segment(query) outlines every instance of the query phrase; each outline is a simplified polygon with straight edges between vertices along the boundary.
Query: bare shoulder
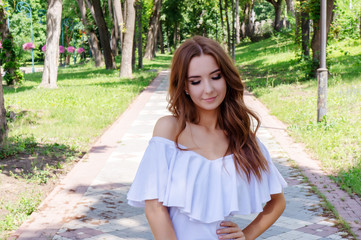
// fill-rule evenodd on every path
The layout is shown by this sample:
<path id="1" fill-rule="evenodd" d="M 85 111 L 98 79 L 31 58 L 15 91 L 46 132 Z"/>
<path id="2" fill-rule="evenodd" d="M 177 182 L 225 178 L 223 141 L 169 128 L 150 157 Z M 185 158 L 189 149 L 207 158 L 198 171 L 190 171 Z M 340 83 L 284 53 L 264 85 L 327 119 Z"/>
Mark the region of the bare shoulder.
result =
<path id="1" fill-rule="evenodd" d="M 166 116 L 159 118 L 154 128 L 153 132 L 153 136 L 156 136 L 166 138 L 173 141 L 175 140 L 176 132 L 177 134 L 178 124 L 178 120 L 174 116 L 168 115 L 170 116 Z"/>

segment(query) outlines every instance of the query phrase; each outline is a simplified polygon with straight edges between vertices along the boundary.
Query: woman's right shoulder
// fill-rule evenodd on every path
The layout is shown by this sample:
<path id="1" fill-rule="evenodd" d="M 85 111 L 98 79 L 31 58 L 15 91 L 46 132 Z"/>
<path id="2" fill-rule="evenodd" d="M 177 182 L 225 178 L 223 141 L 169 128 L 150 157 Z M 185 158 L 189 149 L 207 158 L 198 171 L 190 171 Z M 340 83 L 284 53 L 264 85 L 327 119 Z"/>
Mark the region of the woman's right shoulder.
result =
<path id="1" fill-rule="evenodd" d="M 168 139 L 174 141 L 178 130 L 177 131 L 179 124 L 178 125 L 178 120 L 176 117 L 169 115 L 168 116 L 164 116 L 158 119 L 157 123 L 155 125 L 153 132 L 153 136 L 156 136 Z"/>

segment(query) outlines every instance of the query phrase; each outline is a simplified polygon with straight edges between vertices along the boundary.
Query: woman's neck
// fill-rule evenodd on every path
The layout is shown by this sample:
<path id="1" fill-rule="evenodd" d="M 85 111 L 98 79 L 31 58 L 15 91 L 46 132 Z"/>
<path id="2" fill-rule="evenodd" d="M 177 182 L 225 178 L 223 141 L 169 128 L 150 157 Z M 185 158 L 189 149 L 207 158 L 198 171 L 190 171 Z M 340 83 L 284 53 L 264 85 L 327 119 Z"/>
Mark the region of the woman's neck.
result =
<path id="1" fill-rule="evenodd" d="M 218 129 L 219 125 L 218 124 L 218 111 L 199 111 L 199 122 L 196 124 L 202 126 L 208 130 L 209 131 L 213 131 L 217 129 Z"/>

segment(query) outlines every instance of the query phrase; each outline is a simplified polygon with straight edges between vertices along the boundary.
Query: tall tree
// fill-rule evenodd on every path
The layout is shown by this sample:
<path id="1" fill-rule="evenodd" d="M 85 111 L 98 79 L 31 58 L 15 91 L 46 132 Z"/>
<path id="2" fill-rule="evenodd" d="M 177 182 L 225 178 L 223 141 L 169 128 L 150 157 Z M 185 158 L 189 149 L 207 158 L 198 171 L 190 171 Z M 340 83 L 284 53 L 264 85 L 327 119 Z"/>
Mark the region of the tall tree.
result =
<path id="1" fill-rule="evenodd" d="M 277 0 L 279 1 L 273 0 L 265 0 L 267 1 L 273 5 L 275 12 L 274 27 L 275 31 L 280 31 L 282 25 L 281 24 L 282 5 L 282 0 Z"/>
<path id="2" fill-rule="evenodd" d="M 85 31 L 87 35 L 88 39 L 89 46 L 94 60 L 95 64 L 96 67 L 100 67 L 104 65 L 104 62 L 100 47 L 98 38 L 94 30 L 91 26 L 89 26 L 87 17 L 85 4 L 84 0 L 77 0 L 80 11 L 81 17 L 82 22 L 85 28 Z"/>
<path id="3" fill-rule="evenodd" d="M 3 49 L 1 55 L 1 64 L 3 68 L 6 73 L 4 77 L 8 85 L 15 85 L 23 80 L 23 74 L 19 69 L 19 65 L 15 50 L 14 39 L 8 28 L 6 12 L 2 0 L 0 0 L 0 7 L 1 5 L 0 14 L 0 32 L 2 43 Z"/>
<path id="4" fill-rule="evenodd" d="M 3 78 L 2 80 L 1 68 L 0 70 L 0 147 L 2 147 L 6 138 L 7 138 L 8 130 L 6 119 L 6 112 L 4 103 L 3 90 L 2 84 Z"/>
<path id="5" fill-rule="evenodd" d="M 142 34 L 142 3 L 141 1 L 137 1 L 136 6 L 136 13 L 137 31 L 137 40 L 138 58 L 138 68 L 141 69 L 143 68 L 143 54 Z"/>
<path id="6" fill-rule="evenodd" d="M 319 17 L 314 22 L 313 29 L 314 31 L 311 43 L 311 45 L 313 61 L 319 61 L 320 59 L 321 37 L 320 21 Z M 326 26 L 326 40 L 328 35 L 328 34 L 333 17 L 333 10 L 335 6 L 334 4 L 334 0 L 327 0 L 327 5 L 326 9 L 327 13 Z M 314 1 L 313 3 L 315 8 L 319 11 L 320 7 L 320 5 L 319 1 Z"/>
<path id="7" fill-rule="evenodd" d="M 98 27 L 99 35 L 101 44 L 103 51 L 106 68 L 107 69 L 114 69 L 116 68 L 113 54 L 111 50 L 110 43 L 109 33 L 108 28 L 105 21 L 102 9 L 100 2 L 100 0 L 92 0 L 92 4 L 94 9 L 95 19 L 96 17 L 96 23 Z"/>
<path id="8" fill-rule="evenodd" d="M 126 7 L 127 11 L 126 14 L 125 29 L 123 45 L 121 62 L 120 73 L 120 77 L 125 77 L 132 78 L 132 52 L 134 36 L 135 24 L 135 15 L 134 0 L 126 0 Z"/>
<path id="9" fill-rule="evenodd" d="M 122 9 L 120 0 L 112 0 L 113 12 L 113 16 L 114 34 L 115 40 L 117 48 L 118 48 L 120 42 L 120 46 L 122 46 L 123 38 L 122 34 L 123 24 L 124 26 L 123 18 Z"/>
<path id="10" fill-rule="evenodd" d="M 235 24 L 236 30 L 236 43 L 239 44 L 240 42 L 240 23 L 239 8 L 239 0 L 236 0 L 236 7 L 235 5 L 236 11 L 236 20 L 235 18 L 236 24 L 235 22 L 236 26 Z"/>
<path id="11" fill-rule="evenodd" d="M 287 11 L 291 13 L 293 17 L 294 16 L 295 16 L 294 1 L 292 0 L 286 0 Z"/>
<path id="12" fill-rule="evenodd" d="M 149 59 L 153 59 L 157 41 L 157 36 L 158 32 L 161 6 L 162 6 L 162 0 L 154 0 L 153 3 L 153 11 L 152 15 L 150 19 L 147 37 L 147 41 L 144 58 Z"/>
<path id="13" fill-rule="evenodd" d="M 227 27 L 227 40 L 228 52 L 230 56 L 231 51 L 232 47 L 231 49 L 231 34 L 229 21 L 228 12 L 228 0 L 225 0 L 225 15 Z"/>
<path id="14" fill-rule="evenodd" d="M 305 7 L 306 2 L 305 0 L 301 0 L 301 4 L 300 2 L 301 8 L 300 18 L 301 26 L 301 34 L 302 48 L 303 54 L 305 57 L 309 57 L 309 53 L 310 37 L 310 20 L 309 11 L 306 6 Z"/>
<path id="15" fill-rule="evenodd" d="M 53 88 L 57 88 L 57 74 L 59 59 L 59 41 L 61 30 L 61 24 L 62 4 L 62 0 L 48 0 L 47 19 L 47 27 L 46 48 L 42 81 L 39 87 Z"/>

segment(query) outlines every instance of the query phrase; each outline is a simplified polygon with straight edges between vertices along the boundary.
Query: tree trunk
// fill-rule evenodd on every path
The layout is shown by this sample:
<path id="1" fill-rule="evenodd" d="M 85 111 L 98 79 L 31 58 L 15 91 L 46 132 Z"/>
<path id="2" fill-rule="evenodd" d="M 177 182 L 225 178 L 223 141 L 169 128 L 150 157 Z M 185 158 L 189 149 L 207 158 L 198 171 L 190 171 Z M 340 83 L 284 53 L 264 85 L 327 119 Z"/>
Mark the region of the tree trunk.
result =
<path id="1" fill-rule="evenodd" d="M 254 2 L 253 0 L 249 2 L 248 18 L 248 22 L 246 26 L 246 36 L 252 38 L 254 34 L 254 25 L 255 19 L 254 6 Z"/>
<path id="2" fill-rule="evenodd" d="M 313 56 L 313 61 L 319 61 L 320 59 L 320 41 L 321 37 L 320 24 L 320 20 L 319 20 L 315 22 L 313 27 L 314 31 L 313 36 L 311 43 L 311 47 Z M 330 26 L 333 18 L 334 0 L 327 0 L 327 8 L 326 31 L 326 42 Z"/>
<path id="3" fill-rule="evenodd" d="M 115 35 L 117 46 L 120 46 L 121 49 L 123 39 L 122 34 L 123 24 L 124 26 L 123 18 L 122 9 L 120 0 L 114 0 L 112 1 L 113 5 L 113 21 L 115 33 Z"/>
<path id="4" fill-rule="evenodd" d="M 243 20 L 241 26 L 241 36 L 243 39 L 247 37 L 249 18 L 250 6 L 249 2 L 248 4 L 247 2 L 244 6 L 243 13 Z"/>
<path id="5" fill-rule="evenodd" d="M 0 148 L 2 147 L 8 135 L 8 129 L 6 119 L 6 111 L 4 103 L 3 91 L 2 82 L 3 81 L 1 71 L 1 67 L 0 70 Z"/>
<path id="6" fill-rule="evenodd" d="M 77 0 L 81 15 L 81 19 L 83 24 L 85 28 L 85 31 L 87 35 L 89 45 L 95 64 L 96 67 L 100 67 L 104 65 L 104 63 L 101 51 L 99 45 L 99 41 L 94 31 L 93 30 L 89 30 L 87 18 L 86 13 L 86 9 L 85 5 L 84 0 Z"/>
<path id="7" fill-rule="evenodd" d="M 148 59 L 152 59 L 154 58 L 155 46 L 157 41 L 157 37 L 159 25 L 160 12 L 162 4 L 162 0 L 154 0 L 153 12 L 151 17 L 150 20 L 148 32 L 147 37 L 147 44 L 146 46 L 144 58 Z"/>
<path id="8" fill-rule="evenodd" d="M 143 67 L 143 57 L 142 53 L 143 49 L 142 39 L 142 3 L 141 1 L 137 1 L 136 6 L 136 19 L 137 25 L 137 40 L 138 58 L 138 69 L 142 69 Z"/>
<path id="9" fill-rule="evenodd" d="M 100 3 L 100 0 L 92 0 L 93 4 L 95 15 L 99 33 L 101 46 L 102 46 L 106 69 L 114 69 L 116 68 L 115 64 L 114 57 L 111 50 L 110 45 L 109 33 L 104 17 Z"/>
<path id="10" fill-rule="evenodd" d="M 44 66 L 42 78 L 42 81 L 39 87 L 52 88 L 57 88 L 57 74 L 59 59 L 59 42 L 61 30 L 62 1 L 63 0 L 48 0 L 47 21 L 47 31 L 46 44 L 47 48 L 45 53 Z"/>
<path id="11" fill-rule="evenodd" d="M 239 44 L 240 42 L 240 24 L 239 9 L 239 0 L 236 0 L 236 7 L 235 5 L 236 11 L 236 27 L 235 25 L 236 29 L 236 43 Z"/>
<path id="12" fill-rule="evenodd" d="M 292 16 L 296 16 L 295 15 L 294 3 L 293 0 L 286 0 L 287 10 L 289 12 L 291 12 Z"/>
<path id="13" fill-rule="evenodd" d="M 227 40 L 228 52 L 230 56 L 231 54 L 231 38 L 230 27 L 228 15 L 228 0 L 225 0 L 225 13 L 227 28 Z"/>
<path id="14" fill-rule="evenodd" d="M 302 48 L 303 54 L 305 57 L 309 57 L 309 50 L 310 32 L 310 22 L 309 13 L 305 10 L 301 12 L 301 20 L 302 44 Z"/>
<path id="15" fill-rule="evenodd" d="M 162 28 L 162 21 L 159 21 L 159 32 L 158 34 L 159 38 L 159 42 L 160 46 L 161 54 L 164 54 L 165 53 L 164 46 L 164 42 Z"/>
<path id="16" fill-rule="evenodd" d="M 265 0 L 271 3 L 274 7 L 275 13 L 274 26 L 274 30 L 278 32 L 281 28 L 281 23 L 282 5 L 282 0 L 277 0 L 279 1 L 273 0 Z"/>
<path id="17" fill-rule="evenodd" d="M 137 47 L 136 42 L 136 29 L 133 30 L 135 30 L 133 38 L 132 56 L 132 70 L 135 69 L 136 65 L 136 45 Z M 136 22 L 134 24 L 134 26 L 136 26 Z M 135 22 L 136 20 L 136 19 L 135 17 Z"/>
<path id="18" fill-rule="evenodd" d="M 120 77 L 123 77 L 132 78 L 132 49 L 133 45 L 134 33 L 135 25 L 134 27 L 135 17 L 134 0 L 126 0 L 126 6 L 127 10 L 126 15 L 125 29 L 123 46 L 122 53 L 121 64 L 120 73 Z"/>

